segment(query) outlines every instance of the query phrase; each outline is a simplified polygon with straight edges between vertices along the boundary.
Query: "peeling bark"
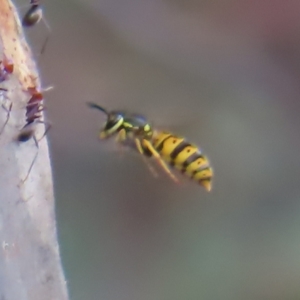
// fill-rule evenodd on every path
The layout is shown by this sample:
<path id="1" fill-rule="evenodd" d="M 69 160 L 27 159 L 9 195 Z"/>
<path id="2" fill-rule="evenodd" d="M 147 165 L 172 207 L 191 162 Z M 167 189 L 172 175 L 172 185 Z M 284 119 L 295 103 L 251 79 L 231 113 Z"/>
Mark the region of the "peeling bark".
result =
<path id="1" fill-rule="evenodd" d="M 13 5 L 9 0 L 0 0 L 0 62 L 5 57 L 11 60 L 14 65 L 14 72 L 8 75 L 6 79 L 0 82 L 0 88 L 8 90 L 0 90 L 0 129 L 7 119 L 7 112 L 2 106 L 8 107 L 13 104 L 8 122 L 0 136 L 0 273 L 0 300 L 20 300 L 27 299 L 34 300 L 67 299 L 67 289 L 61 265 L 57 239 L 54 206 L 53 188 L 47 141 L 44 137 L 39 143 L 39 151 L 32 138 L 26 142 L 20 143 L 16 138 L 25 124 L 26 104 L 31 96 L 26 91 L 28 87 L 33 86 L 40 88 L 40 81 L 34 60 L 24 37 L 19 18 Z M 37 139 L 43 135 L 45 128 L 42 124 L 36 126 Z M 27 180 L 23 181 L 38 150 L 38 155 Z"/>

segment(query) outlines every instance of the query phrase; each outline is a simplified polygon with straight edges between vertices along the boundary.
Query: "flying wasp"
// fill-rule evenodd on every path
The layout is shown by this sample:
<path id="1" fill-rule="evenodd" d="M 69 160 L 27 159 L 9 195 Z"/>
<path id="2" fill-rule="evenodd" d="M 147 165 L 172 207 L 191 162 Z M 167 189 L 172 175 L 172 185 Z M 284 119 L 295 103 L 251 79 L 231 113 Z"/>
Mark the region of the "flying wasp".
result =
<path id="1" fill-rule="evenodd" d="M 134 149 L 145 157 L 153 157 L 170 177 L 176 182 L 178 182 L 177 178 L 170 169 L 169 166 L 176 169 L 186 176 L 197 182 L 204 187 L 207 191 L 211 191 L 211 184 L 213 172 L 207 157 L 203 155 L 200 149 L 196 146 L 187 142 L 183 137 L 180 137 L 169 132 L 160 131 L 154 129 L 144 116 L 121 111 L 108 111 L 99 105 L 92 103 L 88 103 L 89 107 L 97 109 L 104 113 L 108 117 L 104 126 L 100 131 L 99 136 L 100 139 L 106 139 L 115 136 L 116 142 Z"/>
<path id="2" fill-rule="evenodd" d="M 106 123 L 101 131 L 100 130 L 99 137 L 101 139 L 107 139 L 115 136 L 116 142 L 124 146 L 137 150 L 141 155 L 145 154 L 146 145 L 151 144 L 151 139 L 153 135 L 153 131 L 152 126 L 143 115 L 136 114 L 130 113 L 123 111 L 108 111 L 102 107 L 94 103 L 88 103 L 89 107 L 97 109 L 104 113 L 107 117 Z M 170 177 L 176 182 L 178 182 L 177 178 L 173 175 L 168 166 L 166 162 L 162 159 L 157 151 L 152 147 L 151 147 L 147 156 L 151 154 Z M 150 169 L 153 171 L 148 163 L 145 161 Z"/>

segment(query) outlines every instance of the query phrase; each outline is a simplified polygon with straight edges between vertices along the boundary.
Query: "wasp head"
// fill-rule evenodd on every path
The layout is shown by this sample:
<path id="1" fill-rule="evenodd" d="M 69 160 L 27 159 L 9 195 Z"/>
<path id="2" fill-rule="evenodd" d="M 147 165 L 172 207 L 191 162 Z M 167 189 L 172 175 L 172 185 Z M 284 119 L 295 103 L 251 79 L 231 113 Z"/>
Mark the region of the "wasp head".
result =
<path id="1" fill-rule="evenodd" d="M 117 133 L 121 126 L 122 126 L 124 119 L 124 115 L 122 112 L 112 111 L 110 112 L 105 109 L 102 107 L 94 103 L 88 103 L 89 107 L 97 109 L 103 112 L 107 117 L 107 119 L 103 127 L 100 131 L 99 136 L 100 139 L 104 139 L 108 138 Z"/>

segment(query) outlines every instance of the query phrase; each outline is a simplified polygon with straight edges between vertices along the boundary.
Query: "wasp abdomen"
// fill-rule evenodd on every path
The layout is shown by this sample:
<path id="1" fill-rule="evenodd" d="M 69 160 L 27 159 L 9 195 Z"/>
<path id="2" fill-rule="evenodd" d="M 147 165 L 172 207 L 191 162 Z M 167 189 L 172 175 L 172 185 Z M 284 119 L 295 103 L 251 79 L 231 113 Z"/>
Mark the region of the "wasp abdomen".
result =
<path id="1" fill-rule="evenodd" d="M 202 185 L 209 191 L 211 188 L 211 181 L 213 174 L 212 169 L 210 166 L 208 158 L 202 154 L 201 150 L 195 145 L 191 144 L 181 137 L 176 136 L 170 133 L 163 132 L 161 133 L 157 133 L 153 143 L 155 148 L 162 158 L 171 166 L 178 170 L 183 174 Z"/>

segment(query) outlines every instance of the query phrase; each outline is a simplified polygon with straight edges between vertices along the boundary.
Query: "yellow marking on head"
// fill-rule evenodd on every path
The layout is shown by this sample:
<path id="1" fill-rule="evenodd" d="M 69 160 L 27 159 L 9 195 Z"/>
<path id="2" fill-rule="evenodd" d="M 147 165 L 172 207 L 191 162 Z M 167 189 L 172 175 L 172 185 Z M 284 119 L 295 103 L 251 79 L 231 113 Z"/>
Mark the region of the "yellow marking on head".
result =
<path id="1" fill-rule="evenodd" d="M 116 123 L 115 125 L 110 128 L 106 130 L 104 129 L 101 131 L 99 136 L 101 140 L 102 139 L 107 138 L 117 132 L 118 128 L 123 124 L 124 119 L 121 117 Z"/>
<path id="2" fill-rule="evenodd" d="M 151 130 L 151 126 L 148 124 L 147 123 L 144 127 L 144 131 L 146 131 L 146 132 Z"/>
<path id="3" fill-rule="evenodd" d="M 126 131 L 123 127 L 118 133 L 116 137 L 116 141 L 117 143 L 121 143 L 125 141 L 127 136 L 126 133 Z"/>
<path id="4" fill-rule="evenodd" d="M 209 163 L 208 159 L 204 156 L 199 157 L 199 158 L 188 165 L 185 171 L 185 172 L 190 178 L 193 174 L 193 172 L 199 169 L 201 169 L 208 166 L 209 164 Z"/>
<path id="5" fill-rule="evenodd" d="M 123 126 L 129 128 L 133 128 L 133 125 L 131 123 L 125 122 L 124 121 Z"/>

